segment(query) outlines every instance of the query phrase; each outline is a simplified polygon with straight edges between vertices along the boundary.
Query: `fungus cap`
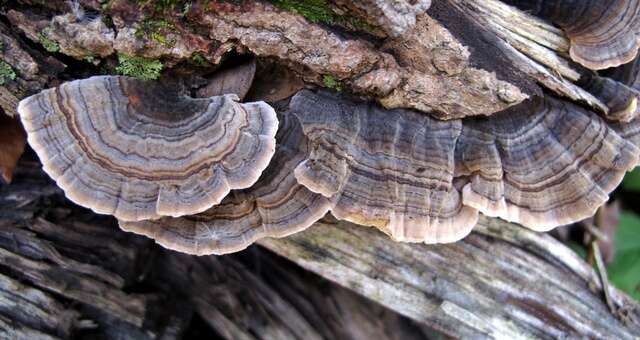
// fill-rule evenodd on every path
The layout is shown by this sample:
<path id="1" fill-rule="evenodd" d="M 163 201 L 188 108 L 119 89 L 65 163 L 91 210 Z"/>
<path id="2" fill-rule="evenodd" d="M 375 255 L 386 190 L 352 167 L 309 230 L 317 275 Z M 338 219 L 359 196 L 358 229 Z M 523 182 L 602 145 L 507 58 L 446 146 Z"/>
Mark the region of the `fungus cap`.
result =
<path id="1" fill-rule="evenodd" d="M 461 120 L 439 121 L 423 114 L 406 110 L 385 110 L 372 103 L 357 102 L 347 97 L 324 92 L 301 91 L 291 101 L 290 109 L 301 121 L 304 132 L 310 141 L 311 153 L 295 170 L 297 180 L 312 191 L 322 194 L 332 201 L 332 212 L 335 217 L 363 225 L 374 226 L 399 241 L 434 243 L 444 243 L 457 241 L 468 234 L 476 223 L 478 218 L 477 210 L 463 205 L 459 191 L 453 185 L 455 142 L 461 130 Z"/>
<path id="2" fill-rule="evenodd" d="M 58 87 L 43 91 L 20 102 L 18 110 L 28 135 L 28 142 L 38 155 L 45 170 L 65 192 L 69 199 L 98 213 L 111 214 L 122 220 L 134 221 L 199 213 L 220 202 L 230 190 L 252 186 L 268 164 L 275 150 L 275 139 L 278 123 L 274 110 L 264 102 L 238 104 L 236 95 L 228 95 L 197 99 L 184 96 L 155 82 L 146 82 L 121 76 L 98 76 L 66 83 Z"/>
<path id="3" fill-rule="evenodd" d="M 567 0 L 506 0 L 506 2 L 547 18 L 559 25 L 565 32 L 571 42 L 570 51 L 571 58 L 575 61 L 590 69 L 597 70 L 618 66 L 629 62 L 635 58 L 640 47 L 640 40 L 638 36 L 640 32 L 640 0 L 587 0 L 583 1 Z"/>
<path id="4" fill-rule="evenodd" d="M 293 168 L 308 155 L 308 144 L 296 119 L 292 116 L 284 115 L 280 118 L 281 124 L 277 137 L 278 142 L 273 159 L 256 184 L 248 189 L 234 191 L 219 204 L 200 214 L 175 218 L 165 217 L 157 220 L 133 222 L 120 221 L 119 225 L 124 230 L 148 236 L 166 248 L 197 255 L 222 254 L 242 250 L 258 239 L 266 237 L 283 237 L 305 229 L 324 216 L 330 207 L 330 201 L 321 195 L 312 192 L 297 182 L 293 174 Z"/>
<path id="5" fill-rule="evenodd" d="M 469 183 L 463 187 L 463 204 L 479 209 L 484 215 L 501 217 L 539 231 L 546 231 L 555 227 L 579 221 L 593 215 L 598 207 L 608 201 L 608 195 L 621 181 L 625 173 L 637 165 L 640 151 L 634 143 L 615 131 L 614 127 L 594 113 L 571 103 L 546 96 L 514 107 L 488 118 L 465 120 L 456 149 L 456 177 L 468 177 Z"/>

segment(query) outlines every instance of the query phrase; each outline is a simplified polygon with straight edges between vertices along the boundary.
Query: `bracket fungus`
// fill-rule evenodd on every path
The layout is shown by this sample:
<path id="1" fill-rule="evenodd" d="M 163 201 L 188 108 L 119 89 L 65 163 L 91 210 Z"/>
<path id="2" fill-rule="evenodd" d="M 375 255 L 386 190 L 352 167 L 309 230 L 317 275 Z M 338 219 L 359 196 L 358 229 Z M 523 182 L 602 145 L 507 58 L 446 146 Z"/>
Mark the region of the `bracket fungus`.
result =
<path id="1" fill-rule="evenodd" d="M 461 196 L 453 184 L 455 144 L 462 128 L 461 120 L 439 121 L 426 115 L 401 109 L 385 110 L 371 103 L 361 103 L 352 101 L 347 98 L 324 92 L 301 91 L 292 99 L 290 109 L 300 119 L 305 133 L 310 140 L 311 150 L 309 157 L 296 168 L 295 175 L 300 183 L 332 200 L 332 214 L 338 218 L 364 225 L 375 226 L 399 241 L 436 243 L 453 242 L 467 235 L 476 223 L 478 216 L 476 210 L 462 205 Z"/>
<path id="2" fill-rule="evenodd" d="M 575 222 L 593 215 L 598 207 L 608 199 L 608 195 L 621 181 L 624 173 L 637 165 L 640 152 L 635 144 L 625 139 L 596 114 L 571 103 L 549 97 L 544 97 L 522 104 L 485 119 L 464 120 L 463 129 L 456 148 L 456 176 L 468 177 L 470 182 L 463 187 L 463 202 L 490 216 L 497 216 L 537 230 L 548 230 L 554 227 Z"/>
<path id="3" fill-rule="evenodd" d="M 233 189 L 247 188 L 255 183 L 275 152 L 275 136 L 278 125 L 275 111 L 264 102 L 238 104 L 236 95 L 228 95 L 197 99 L 184 96 L 155 82 L 145 82 L 131 78 L 115 76 L 99 76 L 65 83 L 58 87 L 43 91 L 20 102 L 18 110 L 28 135 L 28 142 L 41 159 L 44 169 L 64 191 L 69 199 L 98 213 L 111 214 L 122 220 L 133 221 L 199 213 L 218 203 Z"/>
<path id="4" fill-rule="evenodd" d="M 570 51 L 571 58 L 575 61 L 590 69 L 598 70 L 621 65 L 629 62 L 635 58 L 640 47 L 640 41 L 637 37 L 640 33 L 640 0 L 590 0 L 586 1 L 564 0 L 506 0 L 506 2 L 551 20 L 563 29 L 571 42 Z"/>
<path id="5" fill-rule="evenodd" d="M 465 236 L 475 224 L 478 211 L 490 216 L 498 216 L 536 230 L 545 230 L 589 217 L 608 199 L 608 195 L 621 181 L 624 173 L 637 165 L 640 154 L 638 147 L 638 119 L 625 123 L 608 123 L 597 115 L 571 103 L 550 97 L 534 99 L 489 117 L 476 117 L 441 122 L 407 110 L 383 110 L 370 103 L 357 102 L 343 96 L 303 91 L 292 99 L 291 110 L 299 117 L 311 145 L 310 156 L 296 168 L 295 175 L 300 183 L 332 200 L 332 212 L 337 218 L 377 227 L 398 240 L 432 243 L 452 242 Z"/>
<path id="6" fill-rule="evenodd" d="M 256 184 L 249 189 L 234 191 L 218 205 L 200 214 L 175 218 L 166 217 L 156 220 L 133 222 L 120 221 L 119 225 L 123 230 L 145 235 L 152 238 L 165 247 L 187 253 L 200 255 L 211 254 L 222 254 L 242 250 L 259 238 L 268 237 L 282 237 L 303 230 L 324 216 L 330 207 L 330 201 L 321 195 L 313 193 L 297 182 L 293 174 L 294 167 L 300 163 L 308 154 L 308 144 L 296 119 L 284 114 L 280 119 L 280 127 L 277 137 L 278 143 L 273 159 Z"/>

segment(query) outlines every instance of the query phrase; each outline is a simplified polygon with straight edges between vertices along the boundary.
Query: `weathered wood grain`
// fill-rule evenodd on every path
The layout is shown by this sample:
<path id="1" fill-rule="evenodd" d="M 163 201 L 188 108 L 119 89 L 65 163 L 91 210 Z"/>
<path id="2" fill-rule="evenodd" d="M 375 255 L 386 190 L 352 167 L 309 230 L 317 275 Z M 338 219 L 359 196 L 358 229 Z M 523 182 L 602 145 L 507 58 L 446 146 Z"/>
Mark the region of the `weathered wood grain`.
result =
<path id="1" fill-rule="evenodd" d="M 495 219 L 482 218 L 474 233 L 455 244 L 434 246 L 393 242 L 375 229 L 356 226 L 348 223 L 319 223 L 307 230 L 284 239 L 264 239 L 258 243 L 299 264 L 303 267 L 368 297 L 391 309 L 454 337 L 527 338 L 602 338 L 633 339 L 640 334 L 640 311 L 637 303 L 615 289 L 611 289 L 617 307 L 624 312 L 626 323 L 610 313 L 603 299 L 601 290 L 589 291 L 589 284 L 599 285 L 593 270 L 569 249 L 547 234 L 538 233 Z"/>

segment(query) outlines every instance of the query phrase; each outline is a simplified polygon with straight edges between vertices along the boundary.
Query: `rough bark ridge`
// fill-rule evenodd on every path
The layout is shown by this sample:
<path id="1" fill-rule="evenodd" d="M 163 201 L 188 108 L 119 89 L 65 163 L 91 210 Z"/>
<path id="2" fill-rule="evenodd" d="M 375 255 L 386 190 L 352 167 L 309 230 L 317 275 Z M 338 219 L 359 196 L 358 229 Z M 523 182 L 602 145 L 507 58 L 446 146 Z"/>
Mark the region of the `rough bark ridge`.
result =
<path id="1" fill-rule="evenodd" d="M 453 337 L 582 337 L 632 339 L 640 336 L 640 307 L 617 289 L 608 286 L 617 313 L 608 311 L 596 273 L 570 250 L 547 235 L 534 233 L 497 220 L 483 219 L 475 232 L 463 241 L 446 247 L 396 243 L 374 230 L 343 223 L 324 222 L 289 238 L 261 240 L 260 245 L 348 289 L 322 280 L 257 246 L 241 255 L 194 258 L 162 249 L 147 239 L 118 231 L 112 218 L 99 217 L 66 201 L 57 187 L 39 171 L 40 164 L 29 154 L 15 173 L 14 184 L 0 186 L 0 337 L 21 339 L 92 338 L 174 339 L 201 336 L 241 339 L 264 338 L 307 338 L 403 339 L 430 336 L 429 327 Z M 559 29 L 494 0 L 436 0 L 426 14 L 422 12 L 430 1 L 397 1 L 391 9 L 376 0 L 360 1 L 362 8 L 340 0 L 327 2 L 310 13 L 304 8 L 288 6 L 299 1 L 123 1 L 0 1 L 0 104 L 5 114 L 14 115 L 18 99 L 63 82 L 102 73 L 133 72 L 142 77 L 153 78 L 178 79 L 190 90 L 203 91 L 220 63 L 244 53 L 257 56 L 259 69 L 273 64 L 298 76 L 309 86 L 320 86 L 357 94 L 390 107 L 412 108 L 446 119 L 501 111 L 545 90 L 573 100 L 604 114 L 610 110 L 606 103 L 578 84 L 589 72 L 565 58 L 570 45 Z"/>

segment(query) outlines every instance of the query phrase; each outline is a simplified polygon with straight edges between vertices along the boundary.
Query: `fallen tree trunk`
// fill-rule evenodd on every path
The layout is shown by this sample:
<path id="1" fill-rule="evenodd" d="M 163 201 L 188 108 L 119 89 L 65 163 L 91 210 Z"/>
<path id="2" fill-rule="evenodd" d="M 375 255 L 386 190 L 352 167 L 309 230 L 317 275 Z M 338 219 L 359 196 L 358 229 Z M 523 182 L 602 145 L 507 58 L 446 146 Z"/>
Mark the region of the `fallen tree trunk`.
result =
<path id="1" fill-rule="evenodd" d="M 394 242 L 375 230 L 344 223 L 333 224 L 320 223 L 306 231 L 284 239 L 264 239 L 260 244 L 312 271 L 368 297 L 397 312 L 452 336 L 465 338 L 479 336 L 516 338 L 549 337 L 555 338 L 578 337 L 632 339 L 640 332 L 638 304 L 611 286 L 610 288 L 620 315 L 612 315 L 604 301 L 602 287 L 596 273 L 573 252 L 549 235 L 537 233 L 496 219 L 483 218 L 470 237 L 454 244 L 434 246 Z"/>
<path id="2" fill-rule="evenodd" d="M 640 333 L 640 307 L 626 295 L 609 287 L 619 314 L 612 314 L 605 303 L 597 275 L 583 260 L 549 235 L 536 233 L 498 220 L 483 219 L 472 235 L 460 242 L 443 246 L 397 243 L 373 229 L 342 223 L 318 223 L 307 231 L 282 239 L 265 239 L 259 243 L 275 253 L 413 320 L 416 324 L 334 285 L 323 282 L 256 247 L 238 255 L 194 257 L 165 250 L 143 237 L 121 232 L 112 218 L 99 217 L 66 201 L 59 190 L 38 168 L 38 162 L 22 162 L 13 184 L 0 186 L 0 258 L 0 301 L 1 329 L 8 337 L 29 339 L 34 334 L 66 338 L 71 335 L 140 338 L 179 338 L 202 322 L 224 338 L 361 338 L 376 337 L 403 338 L 424 334 L 430 328 L 454 337 L 482 336 L 519 338 L 536 337 L 582 337 L 632 339 Z"/>
<path id="3" fill-rule="evenodd" d="M 397 339 L 430 337 L 434 330 L 453 337 L 559 338 L 576 337 L 632 339 L 640 335 L 640 306 L 622 293 L 608 286 L 616 311 L 612 313 L 604 301 L 602 284 L 590 266 L 554 238 L 493 219 L 483 218 L 471 236 L 456 244 L 432 246 L 394 242 L 376 230 L 344 223 L 320 222 L 306 231 L 283 239 L 266 239 L 250 249 L 241 254 L 219 257 L 193 257 L 165 250 L 146 238 L 119 231 L 114 219 L 98 216 L 67 201 L 59 190 L 40 170 L 40 163 L 27 157 L 18 169 L 13 184 L 0 186 L 0 337 L 21 339 L 46 338 L 108 338 L 175 339 L 202 336 L 239 339 L 312 338 Z M 464 16 L 479 29 L 471 40 L 465 30 L 429 41 L 421 31 L 395 25 L 392 19 L 367 20 L 384 26 L 359 40 L 343 38 L 359 34 L 312 24 L 289 12 L 279 14 L 283 21 L 270 26 L 262 19 L 274 17 L 270 6 L 261 2 L 251 8 L 253 17 L 237 11 L 235 3 L 194 7 L 188 14 L 136 12 L 132 1 L 114 1 L 103 7 L 97 1 L 80 1 L 84 7 L 101 13 L 110 25 L 84 20 L 63 10 L 64 0 L 38 4 L 24 0 L 19 5 L 3 3 L 0 57 L 11 66 L 0 87 L 0 108 L 12 115 L 19 99 L 65 80 L 103 72 L 97 65 L 113 72 L 116 54 L 162 59 L 169 68 L 204 55 L 209 66 L 192 76 L 199 81 L 231 50 L 247 52 L 294 71 L 309 84 L 354 91 L 389 106 L 443 109 L 452 104 L 447 97 L 437 98 L 412 87 L 433 79 L 467 95 L 466 102 L 488 111 L 500 109 L 523 99 L 513 85 L 529 96 L 539 90 L 538 85 L 603 112 L 606 106 L 575 83 L 581 72 L 563 56 L 568 46 L 560 31 L 526 16 L 510 21 L 498 1 L 451 0 L 434 3 L 429 15 L 443 23 Z M 460 52 L 458 40 L 474 45 L 475 52 L 457 61 L 429 59 L 424 66 L 413 57 L 435 51 L 444 56 Z M 499 73 L 480 85 L 510 90 L 492 92 L 486 97 L 473 97 L 468 75 Z M 347 40 L 354 55 L 343 55 L 344 49 L 299 37 L 312 36 L 339 44 Z M 498 65 L 481 51 L 487 46 L 497 49 L 504 64 Z M 300 25 L 298 31 L 287 37 L 279 33 L 290 21 Z M 440 25 L 424 14 L 411 19 L 433 28 Z M 312 58 L 311 48 L 318 47 L 326 58 Z M 343 67 L 355 55 L 358 67 Z M 452 44 L 440 51 L 440 39 Z M 264 41 L 243 38 L 260 35 Z M 383 46 L 394 53 L 380 52 Z"/>
<path id="4" fill-rule="evenodd" d="M 143 237 L 119 231 L 113 218 L 102 218 L 67 201 L 59 190 L 39 169 L 39 163 L 25 161 L 17 171 L 14 184 L 0 186 L 0 338 L 23 339 L 89 338 L 164 339 L 179 339 L 193 336 L 218 337 L 229 339 L 321 339 L 326 338 L 379 339 L 420 338 L 432 331 L 330 282 L 321 279 L 257 247 L 240 254 L 225 256 L 194 257 L 166 250 Z"/>

